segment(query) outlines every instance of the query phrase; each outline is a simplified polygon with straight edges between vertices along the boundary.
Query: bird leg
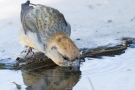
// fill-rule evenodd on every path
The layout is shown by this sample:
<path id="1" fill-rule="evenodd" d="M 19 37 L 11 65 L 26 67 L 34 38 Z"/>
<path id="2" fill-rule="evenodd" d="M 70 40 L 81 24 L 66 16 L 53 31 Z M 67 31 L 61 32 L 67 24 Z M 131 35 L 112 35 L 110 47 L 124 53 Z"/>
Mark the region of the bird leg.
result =
<path id="1" fill-rule="evenodd" d="M 25 57 L 29 55 L 31 53 L 32 53 L 32 57 L 34 57 L 34 52 L 33 52 L 31 47 L 27 47 L 29 48 L 21 52 L 21 54 L 24 53 L 26 53 L 26 56 Z"/>
<path id="2" fill-rule="evenodd" d="M 27 52 L 26 55 L 26 56 L 30 53 L 32 53 L 33 58 L 34 56 L 34 52 L 33 52 L 31 47 L 29 47 Z"/>

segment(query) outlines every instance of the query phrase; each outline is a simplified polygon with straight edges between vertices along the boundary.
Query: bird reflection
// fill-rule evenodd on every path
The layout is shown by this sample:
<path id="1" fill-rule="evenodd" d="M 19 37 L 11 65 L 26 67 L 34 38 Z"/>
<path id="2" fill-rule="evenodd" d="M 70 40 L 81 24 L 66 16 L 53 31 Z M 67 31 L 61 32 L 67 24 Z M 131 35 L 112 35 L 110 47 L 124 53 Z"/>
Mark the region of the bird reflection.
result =
<path id="1" fill-rule="evenodd" d="M 27 86 L 26 90 L 72 90 L 72 89 L 76 84 L 79 80 L 80 78 L 81 72 L 79 68 L 70 68 L 60 67 L 52 64 L 50 65 L 54 65 L 50 67 L 46 67 L 38 69 L 32 70 L 31 71 L 27 68 L 29 67 L 24 68 L 20 71 L 22 71 L 23 80 L 26 86 Z M 41 66 L 39 62 L 38 64 L 40 66 Z"/>

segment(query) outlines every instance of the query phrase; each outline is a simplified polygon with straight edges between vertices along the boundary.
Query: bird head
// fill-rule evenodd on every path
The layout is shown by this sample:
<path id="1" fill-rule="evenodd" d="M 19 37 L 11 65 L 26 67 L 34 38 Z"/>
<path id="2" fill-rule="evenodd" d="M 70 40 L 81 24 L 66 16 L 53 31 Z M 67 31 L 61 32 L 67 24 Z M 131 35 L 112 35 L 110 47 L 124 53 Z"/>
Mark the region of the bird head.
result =
<path id="1" fill-rule="evenodd" d="M 48 41 L 46 49 L 46 55 L 56 63 L 57 65 L 62 66 L 69 66 L 70 63 L 72 66 L 73 62 L 75 62 L 74 65 L 76 62 L 76 60 L 78 60 L 80 56 L 80 55 L 79 51 L 77 47 L 71 39 L 63 33 L 55 33 Z"/>

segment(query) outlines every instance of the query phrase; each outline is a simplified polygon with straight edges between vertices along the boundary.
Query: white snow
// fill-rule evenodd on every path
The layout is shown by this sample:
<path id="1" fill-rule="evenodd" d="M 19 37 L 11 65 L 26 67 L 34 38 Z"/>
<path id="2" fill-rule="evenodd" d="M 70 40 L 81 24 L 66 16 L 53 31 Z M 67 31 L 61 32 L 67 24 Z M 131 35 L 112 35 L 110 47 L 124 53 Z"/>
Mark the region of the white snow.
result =
<path id="1" fill-rule="evenodd" d="M 31 0 L 31 3 L 42 4 L 53 7 L 57 9 L 62 13 L 63 13 L 66 19 L 71 25 L 72 30 L 71 37 L 76 44 L 79 48 L 86 47 L 90 48 L 99 46 L 104 45 L 114 45 L 119 44 L 120 38 L 125 37 L 135 37 L 135 0 Z M 135 82 L 135 49 L 128 48 L 125 53 L 121 55 L 117 55 L 114 57 L 104 57 L 104 59 L 96 59 L 90 60 L 86 59 L 86 61 L 81 66 L 82 75 L 79 81 L 73 88 L 73 90 L 135 90 L 134 84 Z M 11 58 L 16 58 L 24 48 L 20 44 L 18 39 L 19 31 L 21 27 L 20 16 L 20 12 L 21 8 L 20 4 L 25 2 L 27 0 L 0 0 L 0 59 Z M 11 82 L 15 82 L 15 81 L 19 84 L 23 85 L 22 90 L 26 90 L 23 82 L 20 70 L 18 75 L 17 71 L 4 70 L 0 70 L 0 90 L 16 90 L 16 88 Z M 80 38 L 80 41 L 75 39 Z"/>

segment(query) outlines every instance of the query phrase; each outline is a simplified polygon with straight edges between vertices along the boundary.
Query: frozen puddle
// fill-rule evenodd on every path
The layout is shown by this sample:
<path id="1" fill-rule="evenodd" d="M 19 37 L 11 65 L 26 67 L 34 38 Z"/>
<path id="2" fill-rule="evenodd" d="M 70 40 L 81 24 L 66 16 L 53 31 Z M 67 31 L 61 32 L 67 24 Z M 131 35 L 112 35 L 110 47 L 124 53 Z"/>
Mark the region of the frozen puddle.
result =
<path id="1" fill-rule="evenodd" d="M 114 56 L 116 57 L 103 57 L 103 59 L 96 59 L 88 60 L 87 57 L 85 62 L 81 64 L 80 70 L 71 70 L 66 68 L 62 68 L 57 66 L 55 68 L 43 69 L 42 70 L 29 73 L 24 72 L 24 71 L 4 70 L 0 70 L 0 86 L 1 84 L 0 90 L 18 90 L 17 87 L 11 82 L 15 82 L 21 85 L 21 90 L 44 90 L 42 89 L 49 90 L 135 90 L 134 84 L 135 82 L 135 62 L 134 58 L 135 58 L 134 54 L 135 50 L 134 48 L 129 48 L 124 52 L 126 53 L 119 55 Z"/>

